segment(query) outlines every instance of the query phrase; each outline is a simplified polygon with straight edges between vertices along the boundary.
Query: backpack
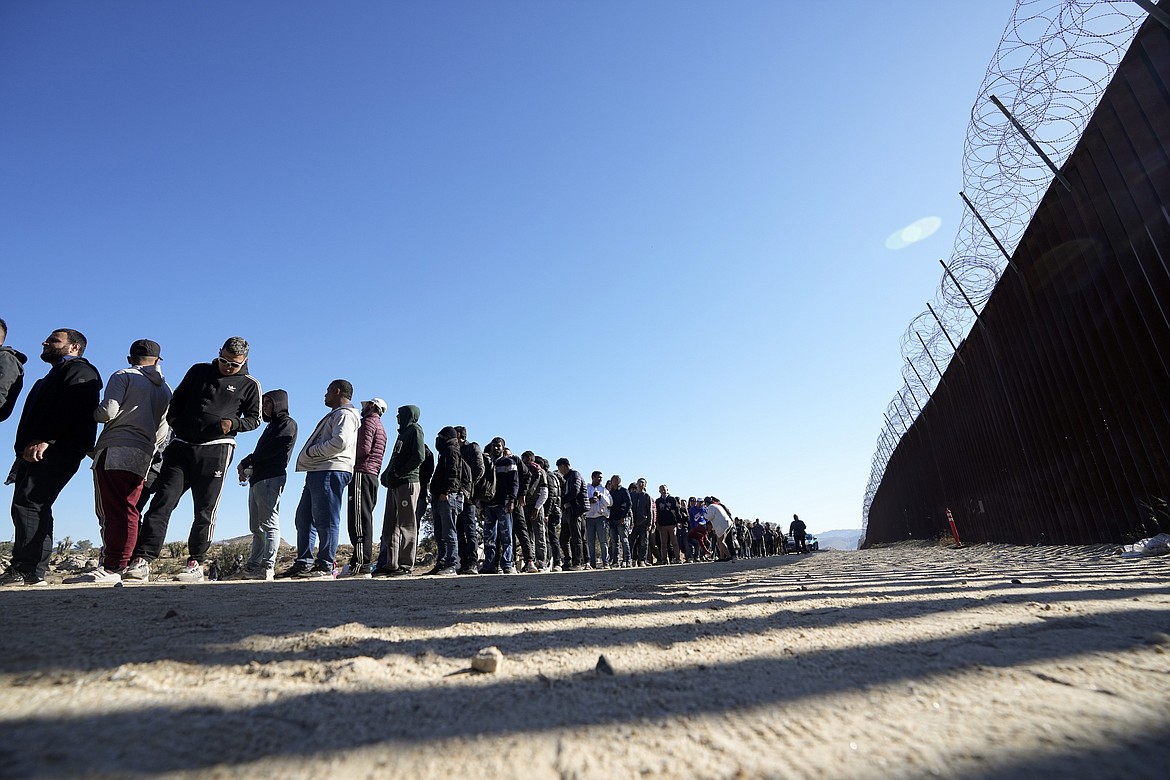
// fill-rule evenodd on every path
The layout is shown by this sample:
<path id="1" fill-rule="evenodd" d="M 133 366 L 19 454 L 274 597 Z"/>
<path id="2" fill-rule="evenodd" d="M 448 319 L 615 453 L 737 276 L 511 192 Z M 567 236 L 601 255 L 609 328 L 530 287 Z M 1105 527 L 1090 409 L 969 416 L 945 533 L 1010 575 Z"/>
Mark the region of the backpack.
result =
<path id="1" fill-rule="evenodd" d="M 459 484 L 462 492 L 466 488 L 465 494 L 469 499 L 474 487 L 473 483 L 472 470 L 470 464 L 462 457 L 462 453 L 457 449 L 456 454 L 457 463 L 455 465 L 458 475 Z"/>
<path id="2" fill-rule="evenodd" d="M 496 490 L 496 479 L 494 462 L 489 455 L 482 452 L 480 456 L 484 469 L 483 478 L 477 483 L 473 492 L 474 499 L 478 502 L 489 502 L 494 498 Z"/>
<path id="3" fill-rule="evenodd" d="M 532 504 L 537 499 L 541 486 L 548 487 L 548 479 L 544 470 L 536 466 L 530 467 L 526 466 L 529 476 L 525 500 L 525 504 Z"/>
<path id="4" fill-rule="evenodd" d="M 513 455 L 509 457 L 516 466 L 517 492 L 517 502 L 521 508 L 527 503 L 528 489 L 531 482 L 531 472 L 528 466 L 517 456 Z"/>
<path id="5" fill-rule="evenodd" d="M 485 468 L 481 450 L 478 444 L 474 442 L 464 442 L 459 448 L 460 455 L 470 468 L 471 476 L 470 484 L 474 492 L 475 488 L 483 480 Z"/>
<path id="6" fill-rule="evenodd" d="M 548 488 L 548 498 L 546 504 L 546 513 L 551 516 L 559 515 L 561 511 L 561 498 L 562 484 L 560 475 L 554 471 L 550 470 L 544 470 L 547 476 Z"/>

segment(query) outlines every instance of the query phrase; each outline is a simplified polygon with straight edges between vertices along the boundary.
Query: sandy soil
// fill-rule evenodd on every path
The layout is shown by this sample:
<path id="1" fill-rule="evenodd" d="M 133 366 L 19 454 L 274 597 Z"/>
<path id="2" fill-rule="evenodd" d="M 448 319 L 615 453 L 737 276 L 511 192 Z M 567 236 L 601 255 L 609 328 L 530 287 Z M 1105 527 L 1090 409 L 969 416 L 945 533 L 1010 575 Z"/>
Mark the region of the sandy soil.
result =
<path id="1" fill-rule="evenodd" d="M 870 551 L 662 568 L 518 576 L 141 585 L 116 588 L 72 586 L 0 590 L 0 774 L 8 778 L 128 777 L 563 777 L 1166 777 L 1170 725 L 1170 559 L 1120 560 L 1114 548 L 943 547 L 907 544 Z M 471 672 L 470 657 L 491 644 L 506 656 L 498 674 Z M 613 674 L 595 669 L 604 654 Z"/>

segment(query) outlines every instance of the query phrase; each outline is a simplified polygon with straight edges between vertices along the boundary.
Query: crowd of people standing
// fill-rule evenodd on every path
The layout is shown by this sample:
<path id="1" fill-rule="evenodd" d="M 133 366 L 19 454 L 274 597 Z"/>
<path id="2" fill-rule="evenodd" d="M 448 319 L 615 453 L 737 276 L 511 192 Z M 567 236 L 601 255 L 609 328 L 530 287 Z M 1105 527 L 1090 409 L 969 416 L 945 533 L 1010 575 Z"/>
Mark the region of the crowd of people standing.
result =
<path id="1" fill-rule="evenodd" d="M 171 516 L 182 496 L 190 491 L 195 512 L 187 542 L 188 559 L 176 580 L 202 582 L 225 480 L 235 455 L 237 434 L 264 427 L 253 451 L 238 461 L 236 475 L 247 487 L 251 552 L 232 578 L 262 580 L 279 578 L 402 577 L 416 573 L 420 522 L 429 506 L 438 552 L 429 574 L 440 576 L 571 571 L 719 560 L 755 554 L 754 529 L 732 515 L 716 497 L 679 501 L 664 483 L 652 499 L 645 478 L 623 483 L 622 476 L 593 471 L 587 482 L 564 456 L 553 463 L 530 450 L 516 456 L 499 435 L 482 448 L 462 425 L 440 427 L 431 447 L 424 438 L 419 406 L 398 406 L 393 442 L 381 422 L 389 405 L 377 396 L 355 406 L 353 384 L 341 378 L 328 383 L 322 402 L 328 410 L 296 451 L 299 431 L 285 390 L 264 391 L 248 370 L 249 343 L 238 335 L 225 340 L 213 362 L 193 364 L 173 391 L 162 376 L 160 344 L 144 338 L 131 343 L 126 366 L 111 375 L 105 387 L 96 368 L 85 359 L 86 338 L 74 329 L 57 329 L 42 344 L 41 358 L 51 369 L 29 389 L 18 424 L 15 445 L 17 458 L 6 483 L 14 485 L 12 508 L 15 536 L 11 565 L 0 577 L 0 585 L 43 586 L 52 547 L 53 503 L 87 457 L 91 457 L 102 549 L 98 567 L 71 580 L 98 583 L 149 580 L 166 538 Z M 306 478 L 295 512 L 296 560 L 277 574 L 281 499 L 290 462 Z M 11 415 L 23 386 L 25 355 L 5 345 L 7 325 L 0 319 L 0 422 Z M 343 566 L 337 560 L 343 511 L 353 554 Z M 380 530 L 373 525 L 381 487 L 386 497 Z"/>

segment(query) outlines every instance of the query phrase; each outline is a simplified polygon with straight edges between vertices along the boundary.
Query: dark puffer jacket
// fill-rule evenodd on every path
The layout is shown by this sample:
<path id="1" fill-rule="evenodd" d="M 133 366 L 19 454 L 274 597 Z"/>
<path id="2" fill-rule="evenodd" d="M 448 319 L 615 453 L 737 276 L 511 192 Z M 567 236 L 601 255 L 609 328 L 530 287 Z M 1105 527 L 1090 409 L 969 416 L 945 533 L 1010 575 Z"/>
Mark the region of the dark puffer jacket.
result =
<path id="1" fill-rule="evenodd" d="M 449 495 L 462 491 L 462 459 L 459 452 L 459 441 L 454 429 L 448 425 L 440 430 L 435 441 L 436 460 L 434 473 L 430 485 L 430 493 L 433 498 L 442 495 Z"/>

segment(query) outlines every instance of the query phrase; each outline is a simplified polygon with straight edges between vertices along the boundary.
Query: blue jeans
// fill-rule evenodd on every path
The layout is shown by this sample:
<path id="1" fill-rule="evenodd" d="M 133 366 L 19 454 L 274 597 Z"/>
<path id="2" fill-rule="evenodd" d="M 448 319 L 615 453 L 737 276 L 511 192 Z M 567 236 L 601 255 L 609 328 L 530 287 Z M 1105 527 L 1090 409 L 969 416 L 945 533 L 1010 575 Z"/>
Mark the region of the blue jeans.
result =
<path id="1" fill-rule="evenodd" d="M 512 515 L 507 511 L 503 505 L 485 507 L 485 521 L 484 538 L 485 558 L 483 566 L 484 571 L 492 571 L 499 566 L 506 569 L 514 567 L 513 548 Z"/>
<path id="2" fill-rule="evenodd" d="M 460 561 L 460 566 L 464 568 L 473 568 L 478 566 L 478 556 L 479 536 L 478 521 L 475 502 L 467 499 L 457 517 L 458 552 Z"/>
<path id="3" fill-rule="evenodd" d="M 609 557 L 611 562 L 616 565 L 619 560 L 619 550 L 621 554 L 620 560 L 627 563 L 630 561 L 630 539 L 623 521 L 611 519 L 608 524 L 609 536 Z"/>
<path id="4" fill-rule="evenodd" d="M 598 557 L 597 548 L 600 548 L 600 562 L 608 565 L 609 559 L 608 546 L 606 542 L 608 522 L 608 518 L 600 516 L 598 517 L 589 517 L 585 518 L 586 528 L 586 552 L 589 564 L 594 568 L 598 568 Z"/>
<path id="5" fill-rule="evenodd" d="M 251 553 L 246 565 L 248 569 L 258 571 L 275 567 L 280 538 L 279 521 L 279 503 L 286 481 L 285 474 L 251 484 L 248 497 L 249 523 L 252 539 Z"/>
<path id="6" fill-rule="evenodd" d="M 298 563 L 313 564 L 312 544 L 314 535 L 319 541 L 315 567 L 332 570 L 339 541 L 341 514 L 346 488 L 352 479 L 352 472 L 334 471 L 306 471 L 304 488 L 296 511 L 295 520 L 298 537 Z"/>
<path id="7" fill-rule="evenodd" d="M 437 568 L 447 568 L 455 565 L 459 562 L 456 520 L 463 508 L 464 497 L 461 492 L 449 493 L 446 499 L 434 497 L 431 503 L 435 539 L 438 547 L 436 563 Z"/>

